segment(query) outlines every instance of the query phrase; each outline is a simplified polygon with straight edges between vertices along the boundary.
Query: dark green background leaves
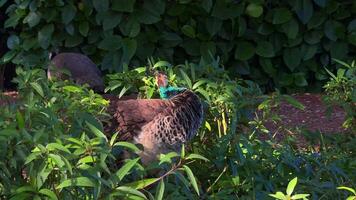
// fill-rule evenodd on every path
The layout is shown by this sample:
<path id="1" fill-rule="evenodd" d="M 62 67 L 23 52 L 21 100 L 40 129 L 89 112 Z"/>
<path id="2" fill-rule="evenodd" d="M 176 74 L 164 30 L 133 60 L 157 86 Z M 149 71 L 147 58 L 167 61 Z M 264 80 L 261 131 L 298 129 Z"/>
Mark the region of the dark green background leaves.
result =
<path id="1" fill-rule="evenodd" d="M 4 24 L 9 37 L 7 43 L 14 62 L 29 65 L 39 62 L 32 62 L 36 57 L 45 60 L 47 50 L 52 50 L 57 48 L 61 51 L 80 51 L 91 57 L 103 70 L 118 71 L 125 69 L 127 65 L 131 67 L 146 63 L 147 57 L 153 57 L 179 63 L 189 60 L 195 62 L 203 61 L 207 62 L 211 61 L 211 56 L 219 56 L 222 63 L 234 76 L 247 75 L 262 85 L 272 80 L 276 87 L 285 87 L 291 90 L 313 85 L 318 74 L 330 60 L 330 56 L 347 61 L 352 59 L 356 51 L 356 2 L 337 0 L 298 0 L 284 1 L 266 0 L 218 1 L 214 0 L 192 1 L 167 1 L 162 0 L 144 1 L 127 0 L 117 1 L 112 0 L 56 1 L 35 1 L 27 0 L 17 4 L 16 2 L 8 6 L 8 17 Z M 267 57 L 267 61 L 262 62 Z"/>

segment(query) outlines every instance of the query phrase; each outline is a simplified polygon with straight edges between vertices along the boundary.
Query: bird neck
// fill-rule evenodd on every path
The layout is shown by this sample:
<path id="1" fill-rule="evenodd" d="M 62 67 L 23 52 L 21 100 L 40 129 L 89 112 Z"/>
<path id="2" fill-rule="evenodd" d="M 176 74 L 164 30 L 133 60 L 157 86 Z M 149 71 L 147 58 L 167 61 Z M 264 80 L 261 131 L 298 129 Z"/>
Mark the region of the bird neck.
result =
<path id="1" fill-rule="evenodd" d="M 161 86 L 159 88 L 160 97 L 163 99 L 168 99 L 177 94 L 178 94 L 183 91 L 187 89 L 185 88 L 175 87 L 169 86 L 165 87 Z"/>

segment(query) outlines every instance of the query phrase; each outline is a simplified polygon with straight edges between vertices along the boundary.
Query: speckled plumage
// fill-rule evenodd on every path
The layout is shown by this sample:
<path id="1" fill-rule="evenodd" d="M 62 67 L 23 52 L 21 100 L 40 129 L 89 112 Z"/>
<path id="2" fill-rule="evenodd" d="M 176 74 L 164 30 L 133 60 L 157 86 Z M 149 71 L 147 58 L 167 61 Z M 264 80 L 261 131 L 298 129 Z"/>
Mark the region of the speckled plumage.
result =
<path id="1" fill-rule="evenodd" d="M 114 117 L 115 125 L 120 133 L 120 139 L 123 140 L 133 141 L 143 145 L 144 149 L 141 155 L 143 163 L 147 163 L 154 159 L 158 154 L 173 151 L 179 151 L 182 145 L 190 140 L 197 132 L 202 122 L 203 114 L 203 109 L 200 100 L 195 93 L 186 89 L 166 100 L 156 99 L 150 99 L 118 100 L 111 103 L 109 110 L 115 111 Z"/>

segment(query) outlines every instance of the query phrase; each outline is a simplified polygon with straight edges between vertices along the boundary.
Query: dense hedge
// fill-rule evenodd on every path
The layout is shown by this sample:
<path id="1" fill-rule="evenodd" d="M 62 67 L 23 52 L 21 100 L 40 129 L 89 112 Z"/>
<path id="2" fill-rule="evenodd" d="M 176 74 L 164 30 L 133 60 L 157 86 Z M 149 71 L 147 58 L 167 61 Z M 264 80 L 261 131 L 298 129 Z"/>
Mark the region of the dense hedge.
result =
<path id="1" fill-rule="evenodd" d="M 145 1 L 141 0 L 50 0 L 46 1 L 34 0 L 16 0 L 12 3 L 6 0 L 0 0 L 0 6 L 7 2 L 6 12 L 8 16 L 4 26 L 8 35 L 7 45 L 10 50 L 2 58 L 2 62 L 20 63 L 30 66 L 34 66 L 46 60 L 48 56 L 48 50 L 73 51 L 80 51 L 88 55 L 100 64 L 101 70 L 121 71 L 128 66 L 135 66 L 146 62 L 147 58 L 151 56 L 167 60 L 174 63 L 179 63 L 185 60 L 207 62 L 214 56 L 220 56 L 221 61 L 232 74 L 247 76 L 262 84 L 274 83 L 276 87 L 300 88 L 312 85 L 327 78 L 323 66 L 330 64 L 330 57 L 347 60 L 355 57 L 356 47 L 356 0 L 218 0 L 201 0 L 197 1 L 189 0 L 170 1 L 156 0 Z"/>

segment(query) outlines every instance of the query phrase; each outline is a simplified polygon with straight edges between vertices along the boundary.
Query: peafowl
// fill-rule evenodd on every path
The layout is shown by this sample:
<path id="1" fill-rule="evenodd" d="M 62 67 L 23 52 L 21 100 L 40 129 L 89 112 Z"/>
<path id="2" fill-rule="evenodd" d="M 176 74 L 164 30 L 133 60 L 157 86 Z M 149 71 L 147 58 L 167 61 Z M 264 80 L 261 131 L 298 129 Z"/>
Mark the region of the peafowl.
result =
<path id="1" fill-rule="evenodd" d="M 152 161 L 161 153 L 166 153 L 172 151 L 180 152 L 182 145 L 192 139 L 195 135 L 202 122 L 203 116 L 203 107 L 198 96 L 191 91 L 185 88 L 169 87 L 166 74 L 160 72 L 156 74 L 156 83 L 159 88 L 161 99 L 140 99 L 118 100 L 111 99 L 109 109 L 109 113 L 114 113 L 112 123 L 120 135 L 120 140 L 132 141 L 135 143 L 140 144 L 145 148 L 140 155 L 143 164 L 147 164 Z"/>
<path id="2" fill-rule="evenodd" d="M 104 83 L 100 71 L 92 60 L 88 57 L 82 54 L 78 53 L 60 53 L 53 57 L 51 61 L 51 66 L 48 67 L 47 75 L 49 79 L 56 77 L 62 79 L 68 78 L 63 71 L 68 71 L 72 79 L 79 84 L 87 84 L 93 89 L 97 92 L 104 92 Z"/>

